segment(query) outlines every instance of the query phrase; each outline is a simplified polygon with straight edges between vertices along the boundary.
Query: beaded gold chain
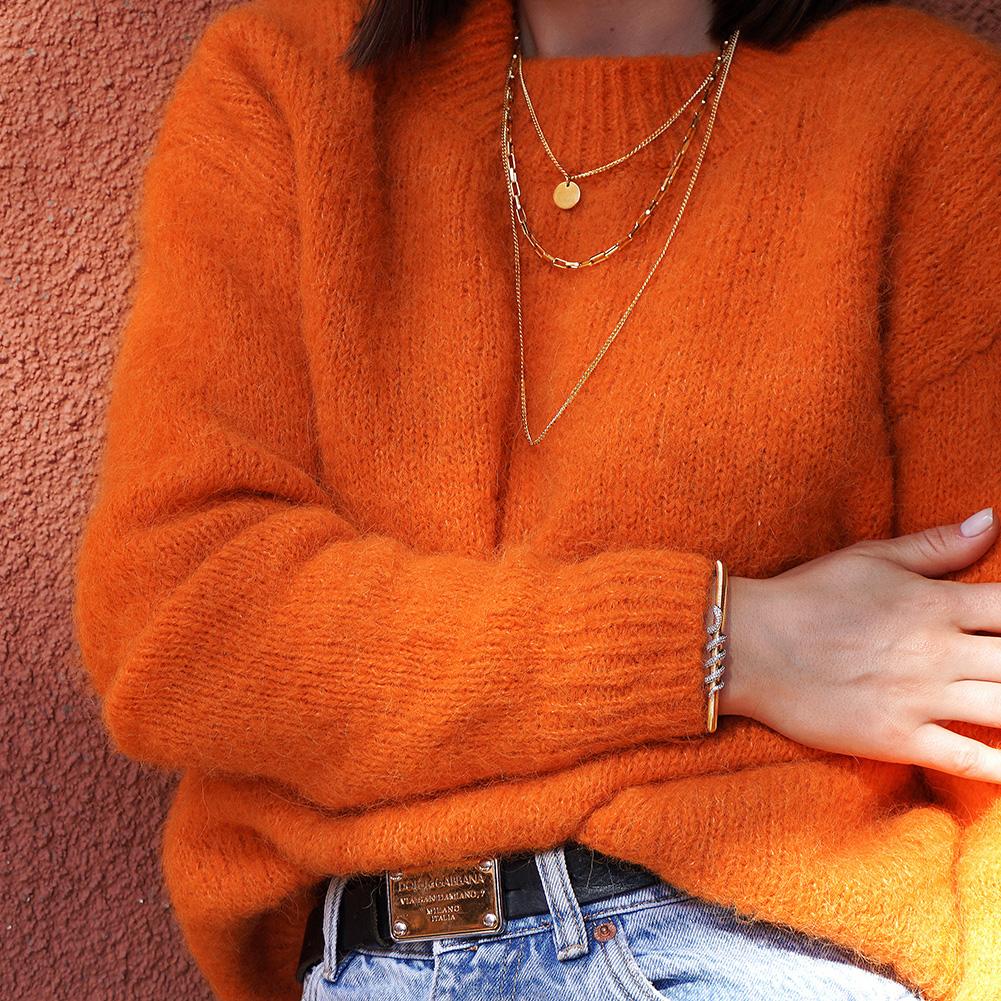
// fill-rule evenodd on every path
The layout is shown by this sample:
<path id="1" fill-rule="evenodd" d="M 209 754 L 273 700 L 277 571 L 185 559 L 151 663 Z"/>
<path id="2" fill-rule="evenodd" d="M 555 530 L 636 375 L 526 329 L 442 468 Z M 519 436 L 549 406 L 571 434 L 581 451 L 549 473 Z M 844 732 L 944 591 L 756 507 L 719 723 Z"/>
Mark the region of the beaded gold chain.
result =
<path id="1" fill-rule="evenodd" d="M 514 278 L 519 348 L 520 380 L 520 396 L 523 430 L 530 445 L 538 445 L 573 400 L 615 339 L 629 317 L 663 259 L 673 239 L 696 181 L 708 146 L 720 99 L 739 36 L 737 29 L 727 41 L 718 85 L 715 90 L 705 133 L 692 175 L 673 224 L 664 245 L 636 293 L 594 358 L 584 371 L 570 394 L 537 437 L 533 438 L 528 425 L 525 379 L 524 344 L 521 280 L 521 262 L 517 202 L 517 178 L 510 139 L 511 113 L 516 62 L 518 55 L 518 37 L 515 33 L 515 47 L 507 74 L 501 132 L 501 155 L 508 196 L 514 253 Z"/>

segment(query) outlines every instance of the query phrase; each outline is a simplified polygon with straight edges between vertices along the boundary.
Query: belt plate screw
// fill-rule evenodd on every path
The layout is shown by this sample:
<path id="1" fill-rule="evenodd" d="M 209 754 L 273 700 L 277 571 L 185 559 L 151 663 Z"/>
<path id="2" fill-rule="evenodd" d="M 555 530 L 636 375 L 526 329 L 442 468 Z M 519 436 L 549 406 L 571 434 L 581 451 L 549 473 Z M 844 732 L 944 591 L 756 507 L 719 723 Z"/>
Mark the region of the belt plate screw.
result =
<path id="1" fill-rule="evenodd" d="M 394 881 L 398 881 L 398 880 L 402 879 L 403 875 L 402 871 L 398 871 L 390 873 L 390 879 Z"/>
<path id="2" fill-rule="evenodd" d="M 486 860 L 479 863 L 478 867 L 481 871 L 486 872 L 490 872 L 493 868 L 493 864 L 492 860 Z"/>
<path id="3" fill-rule="evenodd" d="M 402 920 L 398 920 L 394 922 L 393 929 L 395 934 L 400 935 L 404 935 L 408 932 L 409 928 L 406 922 Z"/>
<path id="4" fill-rule="evenodd" d="M 610 921 L 604 921 L 596 926 L 594 930 L 594 936 L 597 941 L 605 942 L 613 938 L 616 933 L 616 927 L 614 923 Z"/>
<path id="5" fill-rule="evenodd" d="M 483 924 L 488 927 L 495 927 L 498 923 L 498 919 L 497 915 L 491 912 L 487 912 L 483 917 Z"/>

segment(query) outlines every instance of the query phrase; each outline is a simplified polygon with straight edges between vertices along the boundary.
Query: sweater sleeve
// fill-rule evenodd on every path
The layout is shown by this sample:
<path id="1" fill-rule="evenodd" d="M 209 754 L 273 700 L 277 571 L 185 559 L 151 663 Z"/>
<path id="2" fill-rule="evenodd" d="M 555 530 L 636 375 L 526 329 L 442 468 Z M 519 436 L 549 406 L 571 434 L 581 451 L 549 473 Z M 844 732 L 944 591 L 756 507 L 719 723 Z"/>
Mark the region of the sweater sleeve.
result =
<path id="1" fill-rule="evenodd" d="M 1001 220 L 1001 54 L 977 43 L 979 55 L 974 67 L 955 74 L 948 105 L 938 119 L 932 115 L 909 159 L 888 256 L 887 365 L 896 491 L 896 535 L 959 520 L 989 504 L 1001 516 L 1001 258 L 996 247 Z M 958 827 L 955 879 L 960 921 L 964 931 L 963 980 L 956 1001 L 1001 997 L 1001 920 L 1001 786 L 924 769 L 931 796 L 955 817 Z M 973 583 L 1001 581 L 1001 551 L 996 543 L 978 561 L 946 578 Z M 1001 747 L 1001 716 L 996 728 L 962 721 L 940 721 L 944 726 L 992 746 Z M 943 73 L 953 73 L 957 68 L 943 63 Z"/>
<path id="2" fill-rule="evenodd" d="M 74 622 L 80 651 L 113 744 L 127 756 L 162 767 L 271 778 L 328 809 L 351 809 L 499 778 L 558 769 L 616 749 L 704 732 L 703 613 L 712 561 L 706 555 L 663 548 L 628 548 L 562 561 L 521 542 L 483 556 L 418 550 L 401 539 L 356 529 L 339 508 L 321 469 L 307 353 L 302 340 L 294 147 L 283 116 L 224 15 L 208 26 L 174 88 L 142 179 L 135 286 L 112 371 L 99 476 L 76 556 Z"/>

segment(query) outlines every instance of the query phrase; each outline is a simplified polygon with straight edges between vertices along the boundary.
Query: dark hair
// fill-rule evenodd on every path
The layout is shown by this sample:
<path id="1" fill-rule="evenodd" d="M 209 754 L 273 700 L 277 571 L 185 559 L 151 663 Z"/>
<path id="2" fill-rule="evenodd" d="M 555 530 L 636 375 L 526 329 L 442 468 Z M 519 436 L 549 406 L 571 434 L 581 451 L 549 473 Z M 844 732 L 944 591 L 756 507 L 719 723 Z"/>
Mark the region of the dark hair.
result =
<path id="1" fill-rule="evenodd" d="M 353 70 L 384 60 L 427 39 L 441 24 L 457 22 L 470 0 L 367 0 L 367 4 L 353 31 L 343 56 Z M 816 23 L 857 4 L 860 0 L 713 0 L 714 11 L 709 32 L 718 43 L 738 27 L 746 40 L 768 47 L 777 47 L 790 41 Z"/>

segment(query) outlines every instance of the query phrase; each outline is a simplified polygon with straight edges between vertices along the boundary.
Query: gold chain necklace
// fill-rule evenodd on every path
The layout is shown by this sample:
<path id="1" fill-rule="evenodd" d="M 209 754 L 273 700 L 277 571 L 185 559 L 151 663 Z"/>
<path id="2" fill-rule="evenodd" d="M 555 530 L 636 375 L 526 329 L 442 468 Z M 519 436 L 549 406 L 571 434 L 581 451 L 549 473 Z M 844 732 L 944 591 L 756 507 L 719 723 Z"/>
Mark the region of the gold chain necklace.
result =
<path id="1" fill-rule="evenodd" d="M 651 217 L 673 180 L 686 153 L 705 104 L 705 95 L 701 106 L 695 113 L 684 138 L 665 177 L 651 200 L 626 234 L 609 246 L 581 260 L 568 259 L 554 254 L 547 250 L 532 232 L 521 198 L 521 191 L 517 175 L 517 165 L 511 128 L 508 126 L 508 150 L 512 174 L 517 218 L 530 245 L 541 258 L 556 267 L 566 269 L 579 269 L 593 266 L 606 260 L 632 239 Z"/>
<path id="2" fill-rule="evenodd" d="M 520 396 L 523 430 L 530 445 L 537 445 L 542 441 L 552 426 L 571 403 L 625 324 L 667 252 L 677 229 L 694 186 L 705 155 L 729 68 L 739 37 L 739 28 L 727 39 L 719 82 L 715 90 L 705 133 L 692 175 L 673 224 L 661 251 L 629 304 L 595 356 L 584 371 L 570 394 L 537 437 L 533 438 L 528 425 L 525 379 L 524 344 L 521 285 L 521 263 L 518 218 L 515 195 L 517 180 L 510 141 L 511 106 L 513 97 L 515 67 L 518 54 L 518 35 L 515 33 L 515 45 L 506 80 L 501 133 L 501 155 L 508 196 L 514 253 L 514 278 L 519 346 L 520 381 Z"/>
<path id="3" fill-rule="evenodd" d="M 662 135 L 703 91 L 710 87 L 718 72 L 723 55 L 718 55 L 711 71 L 691 95 L 671 116 L 649 135 L 626 153 L 600 166 L 587 170 L 572 172 L 567 171 L 554 154 L 540 124 L 523 75 L 523 56 L 519 47 L 517 65 L 521 89 L 536 133 L 547 155 L 564 178 L 563 182 L 558 183 L 553 194 L 554 203 L 561 209 L 571 209 L 580 201 L 581 191 L 577 181 L 614 168 L 639 152 Z"/>
<path id="4" fill-rule="evenodd" d="M 641 228 L 647 223 L 662 200 L 684 158 L 707 102 L 707 88 L 701 86 L 671 118 L 676 119 L 698 95 L 702 95 L 700 104 L 693 116 L 691 123 L 666 175 L 652 199 L 625 235 L 612 244 L 582 260 L 572 260 L 553 254 L 545 248 L 532 232 L 521 198 L 521 191 L 517 175 L 517 164 L 510 121 L 510 102 L 507 106 L 507 145 L 506 154 L 512 172 L 516 215 L 528 242 L 539 256 L 553 266 L 566 269 L 577 269 L 594 266 L 606 260 L 634 238 Z M 717 67 L 722 63 L 731 41 L 729 37 L 723 44 L 721 52 L 707 78 L 711 87 L 717 76 Z M 515 53 L 512 57 L 512 63 L 521 64 L 521 51 L 516 39 Z M 612 162 L 601 169 L 614 165 L 616 161 Z M 626 155 L 617 162 L 629 159 Z"/>

